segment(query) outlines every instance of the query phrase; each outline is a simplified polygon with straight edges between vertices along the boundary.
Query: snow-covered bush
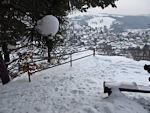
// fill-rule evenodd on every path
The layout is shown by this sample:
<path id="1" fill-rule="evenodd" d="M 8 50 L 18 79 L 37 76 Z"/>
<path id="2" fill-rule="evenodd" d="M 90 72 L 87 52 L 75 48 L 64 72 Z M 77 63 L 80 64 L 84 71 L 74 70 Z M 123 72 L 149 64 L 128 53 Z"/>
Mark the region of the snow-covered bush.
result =
<path id="1" fill-rule="evenodd" d="M 54 35 L 58 32 L 59 26 L 59 22 L 57 18 L 55 16 L 51 15 L 48 15 L 42 18 L 42 19 L 37 21 L 37 25 L 36 28 L 39 33 L 45 36 L 50 36 L 48 35 L 54 36 L 56 36 Z"/>

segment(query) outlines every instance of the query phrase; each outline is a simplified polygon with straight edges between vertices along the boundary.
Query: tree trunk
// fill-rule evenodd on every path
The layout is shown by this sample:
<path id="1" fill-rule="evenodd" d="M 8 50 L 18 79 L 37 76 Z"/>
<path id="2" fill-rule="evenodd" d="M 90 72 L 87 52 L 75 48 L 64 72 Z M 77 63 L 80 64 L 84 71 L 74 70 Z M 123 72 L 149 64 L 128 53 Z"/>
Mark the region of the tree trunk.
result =
<path id="1" fill-rule="evenodd" d="M 9 62 L 10 61 L 9 52 L 7 46 L 7 44 L 5 43 L 2 44 L 2 49 L 4 54 L 4 58 L 5 62 Z"/>
<path id="2" fill-rule="evenodd" d="M 50 62 L 51 55 L 50 54 L 50 47 L 48 45 L 48 62 Z"/>
<path id="3" fill-rule="evenodd" d="M 9 82 L 10 80 L 8 73 L 8 71 L 6 67 L 5 63 L 2 57 L 1 52 L 0 53 L 0 77 L 2 81 L 2 83 L 3 85 Z"/>
<path id="4" fill-rule="evenodd" d="M 51 60 L 51 57 L 50 52 L 52 51 L 53 47 L 53 42 L 51 40 L 47 40 L 46 44 L 48 49 L 48 62 L 52 61 Z"/>

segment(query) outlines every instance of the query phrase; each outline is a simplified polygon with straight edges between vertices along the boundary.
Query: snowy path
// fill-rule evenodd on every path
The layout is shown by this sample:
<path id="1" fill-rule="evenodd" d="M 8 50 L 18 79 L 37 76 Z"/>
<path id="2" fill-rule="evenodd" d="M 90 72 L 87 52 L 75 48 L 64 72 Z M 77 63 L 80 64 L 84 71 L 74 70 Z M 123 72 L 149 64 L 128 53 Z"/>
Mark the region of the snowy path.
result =
<path id="1" fill-rule="evenodd" d="M 148 80 L 149 75 L 143 68 L 144 63 L 149 64 L 150 62 L 144 61 L 137 62 L 123 57 L 117 57 L 97 56 L 94 57 L 92 56 L 75 62 L 73 62 L 73 67 L 70 67 L 69 64 L 64 65 L 47 70 L 36 74 L 32 76 L 32 82 L 28 84 L 28 79 L 25 77 L 21 77 L 5 86 L 0 86 L 0 113 L 60 113 L 147 113 L 141 106 L 133 101 L 127 101 L 126 97 L 124 96 L 125 99 L 118 97 L 114 100 L 110 98 L 106 99 L 103 98 L 107 96 L 103 92 L 103 81 L 126 82 L 135 82 L 140 85 L 148 85 L 150 84 Z M 150 103 L 145 103 L 150 101 L 150 94 L 131 94 L 127 94 L 131 97 L 135 97 L 135 101 L 138 97 L 139 100 L 143 99 L 144 104 L 149 104 L 145 107 L 149 109 L 148 107 Z M 126 100 L 124 103 L 120 102 Z"/>

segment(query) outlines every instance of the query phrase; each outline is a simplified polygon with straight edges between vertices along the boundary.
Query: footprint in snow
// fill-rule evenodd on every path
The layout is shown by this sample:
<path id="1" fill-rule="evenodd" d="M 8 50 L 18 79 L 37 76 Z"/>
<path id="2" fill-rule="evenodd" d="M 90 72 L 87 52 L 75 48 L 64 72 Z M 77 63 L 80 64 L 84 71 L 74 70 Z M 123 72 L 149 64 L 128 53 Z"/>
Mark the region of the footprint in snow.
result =
<path id="1" fill-rule="evenodd" d="M 49 79 L 49 77 L 47 76 L 45 77 L 43 78 L 45 79 Z"/>
<path id="2" fill-rule="evenodd" d="M 72 90 L 71 93 L 73 94 L 77 94 L 78 91 L 76 90 Z"/>
<path id="3" fill-rule="evenodd" d="M 37 111 L 35 112 L 41 112 L 41 109 L 37 107 L 33 108 Z"/>

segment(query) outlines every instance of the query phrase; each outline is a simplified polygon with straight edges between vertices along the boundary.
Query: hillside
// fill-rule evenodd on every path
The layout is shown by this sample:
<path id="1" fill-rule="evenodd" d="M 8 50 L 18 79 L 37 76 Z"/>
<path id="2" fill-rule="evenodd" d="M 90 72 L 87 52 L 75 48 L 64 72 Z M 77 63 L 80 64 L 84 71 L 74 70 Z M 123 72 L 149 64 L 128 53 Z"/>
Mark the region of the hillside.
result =
<path id="1" fill-rule="evenodd" d="M 37 73 L 32 76 L 32 82 L 28 83 L 27 75 L 25 74 L 15 79 L 8 84 L 4 86 L 0 86 L 0 112 L 3 113 L 148 113 L 146 109 L 150 111 L 149 104 L 150 106 L 150 99 L 149 94 L 129 93 L 123 94 L 118 92 L 117 96 L 113 95 L 108 98 L 104 98 L 108 96 L 103 93 L 103 81 L 112 81 L 116 83 L 122 82 L 123 83 L 131 83 L 133 82 L 139 85 L 144 85 L 148 87 L 149 83 L 148 79 L 149 75 L 143 68 L 144 64 L 150 64 L 150 62 L 146 61 L 142 61 L 138 62 L 133 60 L 122 57 L 114 56 L 110 57 L 106 56 L 98 56 L 98 55 L 94 57 L 93 56 L 74 62 L 73 63 L 73 67 L 70 67 L 69 64 L 64 65 L 60 66 Z M 80 56 L 82 54 L 78 54 L 74 57 Z"/>
<path id="2" fill-rule="evenodd" d="M 94 28 L 100 28 L 106 26 L 107 26 L 107 28 L 115 29 L 114 26 L 116 24 L 118 24 L 125 29 L 146 29 L 150 28 L 150 15 L 139 15 L 135 16 L 121 15 L 105 14 L 101 13 L 94 14 L 90 13 L 82 13 L 84 14 L 72 15 L 68 16 L 69 20 L 71 23 L 75 22 L 81 26 L 88 26 Z"/>

